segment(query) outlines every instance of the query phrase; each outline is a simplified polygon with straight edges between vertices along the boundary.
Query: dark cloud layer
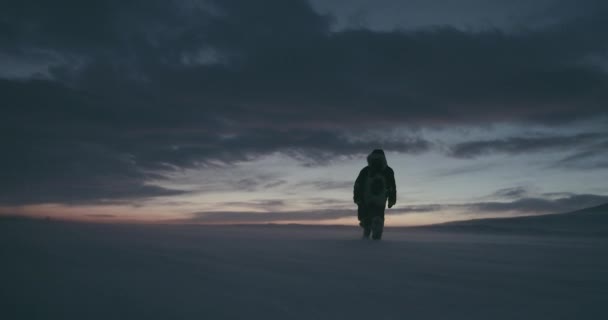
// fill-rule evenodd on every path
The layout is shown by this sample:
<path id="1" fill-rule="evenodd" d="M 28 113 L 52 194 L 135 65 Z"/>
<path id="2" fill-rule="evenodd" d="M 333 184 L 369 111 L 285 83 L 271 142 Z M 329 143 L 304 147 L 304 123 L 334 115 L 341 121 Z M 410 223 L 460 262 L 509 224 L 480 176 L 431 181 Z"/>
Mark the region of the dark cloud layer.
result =
<path id="1" fill-rule="evenodd" d="M 504 198 L 509 199 L 515 199 L 522 198 L 528 195 L 530 193 L 529 192 L 528 188 L 519 186 L 520 187 L 505 188 L 498 190 L 491 195 L 494 197 Z"/>
<path id="2" fill-rule="evenodd" d="M 394 152 L 417 153 L 429 150 L 430 143 L 417 135 L 398 140 L 354 142 L 347 137 L 362 130 L 381 127 L 468 124 L 507 121 L 557 124 L 606 115 L 608 78 L 601 64 L 605 63 L 608 46 L 608 7 L 601 1 L 580 1 L 581 14 L 543 28 L 507 33 L 497 30 L 467 32 L 446 26 L 422 30 L 379 32 L 363 28 L 331 32 L 331 17 L 318 14 L 306 1 L 267 0 L 262 3 L 244 0 L 202 1 L 105 1 L 96 3 L 20 0 L 0 3 L 0 44 L 1 70 L 11 67 L 11 73 L 0 74 L 1 119 L 0 203 L 84 202 L 177 194 L 181 192 L 145 184 L 152 179 L 162 179 L 158 170 L 191 167 L 217 160 L 229 163 L 279 151 L 310 165 L 324 164 L 338 156 L 361 155 L 378 146 Z M 490 150 L 527 148 L 529 141 L 492 141 L 493 145 L 466 144 L 455 147 L 454 156 L 473 157 Z M 15 70 L 15 60 L 22 70 Z M 538 142 L 550 146 L 551 141 Z"/>
<path id="3" fill-rule="evenodd" d="M 608 140 L 586 146 L 574 154 L 566 157 L 562 159 L 555 164 L 556 167 L 563 168 L 586 169 L 608 168 Z"/>
<path id="4" fill-rule="evenodd" d="M 511 137 L 503 139 L 491 140 L 471 141 L 458 144 L 451 147 L 450 151 L 450 155 L 458 158 L 472 158 L 488 154 L 497 153 L 501 153 L 516 154 L 554 149 L 563 150 L 571 150 L 582 146 L 586 146 L 591 143 L 608 137 L 604 134 L 590 133 L 567 136 L 557 136 L 525 137 Z M 600 145 L 597 149 L 601 149 Z"/>

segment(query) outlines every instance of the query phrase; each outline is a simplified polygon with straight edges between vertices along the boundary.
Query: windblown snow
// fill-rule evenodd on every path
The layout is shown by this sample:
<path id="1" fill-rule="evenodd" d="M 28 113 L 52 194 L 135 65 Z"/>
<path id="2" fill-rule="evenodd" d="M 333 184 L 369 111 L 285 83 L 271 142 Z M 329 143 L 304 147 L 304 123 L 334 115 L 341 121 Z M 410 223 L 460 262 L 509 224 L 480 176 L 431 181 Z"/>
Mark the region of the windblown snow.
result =
<path id="1" fill-rule="evenodd" d="M 386 229 L 383 241 L 360 241 L 360 229 L 351 227 L 147 225 L 92 224 L 5 219 L 0 221 L 0 319 L 381 319 L 605 319 L 608 296 L 608 238 L 595 236 L 521 235 L 414 229 Z"/>

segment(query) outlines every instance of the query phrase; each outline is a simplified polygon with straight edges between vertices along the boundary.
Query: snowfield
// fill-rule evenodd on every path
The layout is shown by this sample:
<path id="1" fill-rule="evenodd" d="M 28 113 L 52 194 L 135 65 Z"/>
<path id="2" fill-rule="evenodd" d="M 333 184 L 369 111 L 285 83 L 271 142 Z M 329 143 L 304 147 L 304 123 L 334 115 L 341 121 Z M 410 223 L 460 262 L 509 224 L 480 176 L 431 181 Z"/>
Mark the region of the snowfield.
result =
<path id="1" fill-rule="evenodd" d="M 608 237 L 597 236 L 523 235 L 500 233 L 452 232 L 448 227 L 438 230 L 386 228 L 383 241 L 360 240 L 360 229 L 353 227 L 286 226 L 224 226 L 91 224 L 3 218 L 0 222 L 0 319 L 364 319 L 608 319 Z"/>

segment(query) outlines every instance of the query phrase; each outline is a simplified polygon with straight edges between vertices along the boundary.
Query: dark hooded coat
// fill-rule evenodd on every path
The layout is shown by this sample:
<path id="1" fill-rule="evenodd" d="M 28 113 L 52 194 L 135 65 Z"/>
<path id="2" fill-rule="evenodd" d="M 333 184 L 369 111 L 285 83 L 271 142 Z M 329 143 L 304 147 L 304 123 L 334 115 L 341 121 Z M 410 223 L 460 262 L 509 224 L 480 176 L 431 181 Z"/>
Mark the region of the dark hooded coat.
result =
<path id="1" fill-rule="evenodd" d="M 387 185 L 386 195 L 389 203 L 396 203 L 396 186 L 393 169 L 388 166 L 384 152 L 380 149 L 376 149 L 369 154 L 367 158 L 368 165 L 361 170 L 354 184 L 354 201 L 361 206 L 365 204 L 365 193 L 366 179 L 368 178 L 370 170 L 380 170 L 385 177 Z"/>

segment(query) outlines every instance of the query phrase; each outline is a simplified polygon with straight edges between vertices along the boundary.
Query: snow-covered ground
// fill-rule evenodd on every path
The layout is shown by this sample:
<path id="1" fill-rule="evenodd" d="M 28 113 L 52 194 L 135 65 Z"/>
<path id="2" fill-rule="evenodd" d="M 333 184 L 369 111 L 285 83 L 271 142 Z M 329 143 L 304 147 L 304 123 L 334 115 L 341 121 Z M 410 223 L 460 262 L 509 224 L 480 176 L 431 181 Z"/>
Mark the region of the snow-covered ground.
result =
<path id="1" fill-rule="evenodd" d="M 608 237 L 515 235 L 416 229 L 387 229 L 383 241 L 364 241 L 359 239 L 360 230 L 353 227 L 276 226 L 115 225 L 71 223 L 5 219 L 0 221 L 0 319 L 494 319 L 608 319 Z"/>

